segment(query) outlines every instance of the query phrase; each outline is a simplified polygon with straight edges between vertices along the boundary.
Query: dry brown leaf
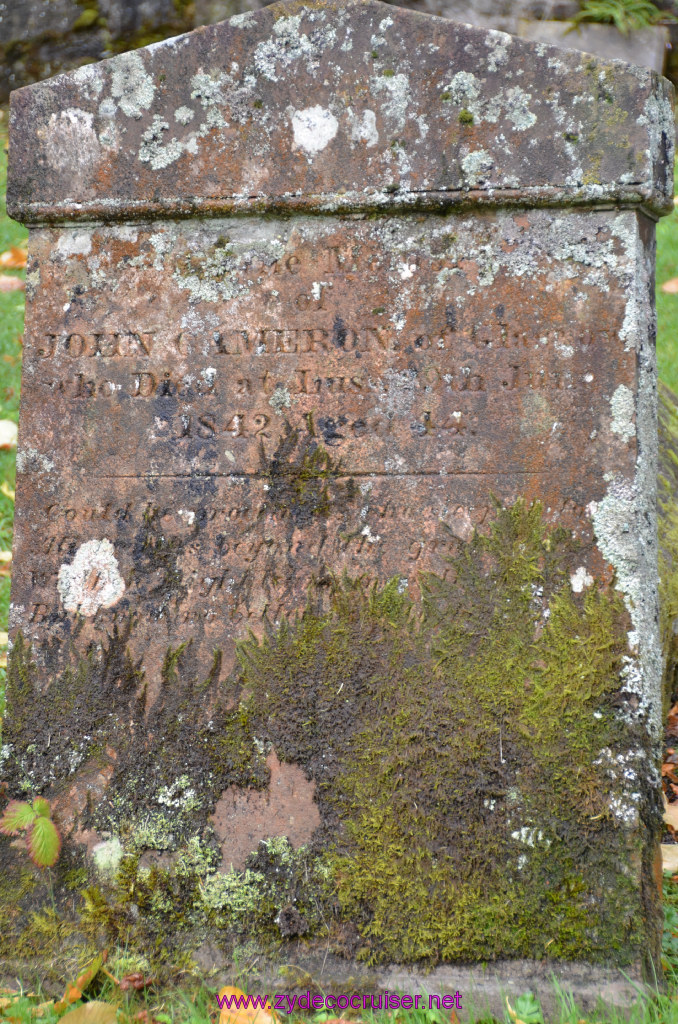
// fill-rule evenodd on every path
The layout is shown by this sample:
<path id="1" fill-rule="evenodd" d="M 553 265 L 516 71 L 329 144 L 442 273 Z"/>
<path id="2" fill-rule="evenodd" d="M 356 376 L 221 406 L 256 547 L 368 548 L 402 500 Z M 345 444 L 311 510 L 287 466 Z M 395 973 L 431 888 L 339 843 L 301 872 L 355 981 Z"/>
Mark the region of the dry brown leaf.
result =
<path id="1" fill-rule="evenodd" d="M 662 862 L 663 870 L 673 873 L 678 872 L 678 844 L 661 844 Z"/>
<path id="2" fill-rule="evenodd" d="M 678 278 L 673 278 L 661 285 L 661 291 L 665 293 L 673 294 L 678 293 Z"/>
<path id="3" fill-rule="evenodd" d="M 132 989 L 139 991 L 154 984 L 154 979 L 145 977 L 142 972 L 135 972 L 123 977 L 119 984 L 121 991 L 125 991 Z"/>
<path id="4" fill-rule="evenodd" d="M 25 290 L 25 281 L 14 276 L 0 275 L 0 292 L 8 292 L 21 290 Z"/>
<path id="5" fill-rule="evenodd" d="M 219 1024 L 279 1024 L 279 1019 L 267 1001 L 265 1010 L 249 1006 L 239 1008 L 222 1006 L 219 1017 Z M 225 986 L 218 992 L 218 999 L 222 1000 L 224 996 L 245 997 L 245 993 L 239 989 L 231 986 Z"/>
<path id="6" fill-rule="evenodd" d="M 27 249 L 22 247 L 13 246 L 8 250 L 0 254 L 0 267 L 10 269 L 21 269 L 26 267 L 27 259 Z"/>
<path id="7" fill-rule="evenodd" d="M 103 953 L 93 959 L 84 970 L 81 971 L 74 983 L 74 987 L 84 992 L 95 978 L 101 969 L 107 958 L 107 953 L 106 949 Z"/>
<path id="8" fill-rule="evenodd" d="M 678 829 L 678 801 L 673 803 L 669 803 L 663 794 L 664 814 L 663 816 L 665 823 L 673 829 Z"/>
<path id="9" fill-rule="evenodd" d="M 114 1005 L 101 1001 L 91 1001 L 67 1012 L 61 1019 L 69 1024 L 117 1024 L 117 1010 Z"/>

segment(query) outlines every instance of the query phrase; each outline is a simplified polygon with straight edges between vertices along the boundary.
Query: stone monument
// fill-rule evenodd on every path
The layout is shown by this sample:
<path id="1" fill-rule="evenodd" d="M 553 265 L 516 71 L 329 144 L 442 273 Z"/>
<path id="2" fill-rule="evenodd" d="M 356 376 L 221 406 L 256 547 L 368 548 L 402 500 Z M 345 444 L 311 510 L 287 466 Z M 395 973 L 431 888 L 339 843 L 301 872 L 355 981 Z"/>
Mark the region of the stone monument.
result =
<path id="1" fill-rule="evenodd" d="M 524 978 L 544 958 L 568 977 L 602 981 L 658 963 L 660 912 L 656 865 L 660 826 L 656 757 L 661 712 L 656 539 L 656 387 L 653 291 L 654 221 L 672 209 L 672 86 L 652 72 L 365 0 L 295 2 L 265 8 L 17 91 L 12 96 L 8 210 L 31 228 L 18 469 L 10 661 L 2 771 L 11 795 L 45 794 L 65 838 L 63 861 L 88 866 L 91 884 L 79 927 L 98 926 L 139 949 L 199 950 L 227 963 L 237 945 L 265 964 L 297 964 L 325 987 L 349 978 L 416 988 L 416 964 L 437 969 L 424 986 L 460 988 L 458 963 L 509 961 L 486 978 Z"/>

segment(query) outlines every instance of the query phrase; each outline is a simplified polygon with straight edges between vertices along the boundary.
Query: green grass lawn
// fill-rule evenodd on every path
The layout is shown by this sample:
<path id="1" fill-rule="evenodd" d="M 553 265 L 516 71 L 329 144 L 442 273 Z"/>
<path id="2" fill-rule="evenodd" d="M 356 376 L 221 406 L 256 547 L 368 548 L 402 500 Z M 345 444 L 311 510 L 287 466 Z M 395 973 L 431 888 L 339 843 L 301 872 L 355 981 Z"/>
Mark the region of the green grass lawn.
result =
<path id="1" fill-rule="evenodd" d="M 119 1021 L 134 1021 L 137 1013 L 143 1014 L 135 1019 L 142 1024 L 205 1023 L 215 1019 L 216 1004 L 213 992 L 204 986 L 174 993 L 169 992 L 125 997 L 110 983 L 94 996 L 111 1001 L 120 1007 Z M 678 276 L 678 215 L 675 211 L 660 222 L 657 229 L 657 268 L 658 358 L 660 378 L 678 393 L 678 296 L 661 292 L 661 283 Z M 24 302 L 23 291 L 0 292 L 0 419 L 18 421 Z M 629 1019 L 636 1024 L 678 1024 L 678 885 L 666 880 L 665 896 L 666 922 L 664 953 L 668 992 L 640 1005 Z M 6 134 L 7 112 L 0 110 L 0 253 L 26 243 L 27 231 L 8 218 L 4 208 L 6 173 Z M 0 450 L 0 483 L 8 493 L 0 492 L 0 552 L 11 549 L 13 505 L 10 495 L 14 488 L 15 452 Z M 449 1015 L 445 1020 L 420 1012 L 404 1012 L 397 1017 L 397 1024 L 449 1024 Z M 9 599 L 9 575 L 0 575 L 0 633 L 6 631 Z M 12 1007 L 12 1021 L 27 1023 L 36 1019 L 31 1007 L 37 1000 L 27 999 Z M 559 1024 L 577 1024 L 585 1015 L 564 1000 Z M 542 1019 L 537 1007 L 527 1002 L 520 1004 L 521 1018 L 528 1024 L 536 1024 Z M 623 1019 L 612 1013 L 586 1017 L 587 1024 L 612 1024 Z M 361 1019 L 372 1024 L 386 1021 L 386 1014 L 366 1014 Z M 59 1016 L 46 1010 L 40 1018 L 45 1024 L 53 1024 Z M 13 269 L 0 272 L 0 276 L 26 277 L 23 271 Z M 0 714 L 2 710 L 3 672 L 0 668 Z M 320 1024 L 326 1019 L 327 1013 L 310 1018 Z M 0 1024 L 7 1020 L 0 1004 Z"/>
<path id="2" fill-rule="evenodd" d="M 20 291 L 0 292 L 0 420 L 12 420 L 18 423 L 24 304 L 24 293 Z M 7 111 L 2 109 L 0 124 L 0 194 L 2 198 L 0 209 L 0 254 L 13 247 L 25 245 L 28 233 L 25 228 L 7 217 L 4 206 L 5 187 L 6 183 Z M 10 497 L 0 491 L 0 551 L 11 550 L 14 505 Z M 0 483 L 5 483 L 10 491 L 14 488 L 16 449 L 0 452 Z M 9 602 L 10 580 L 9 575 L 0 575 L 0 632 L 6 631 Z M 6 271 L 0 271 L 1 276 L 26 277 L 23 270 L 11 269 Z"/>
<path id="3" fill-rule="evenodd" d="M 678 393 L 678 294 L 668 294 L 661 291 L 661 285 L 671 279 L 678 277 L 678 207 L 672 214 L 661 219 L 657 226 L 657 288 L 656 293 L 658 326 L 657 351 L 659 378 Z M 678 181 L 678 167 L 676 177 Z"/>

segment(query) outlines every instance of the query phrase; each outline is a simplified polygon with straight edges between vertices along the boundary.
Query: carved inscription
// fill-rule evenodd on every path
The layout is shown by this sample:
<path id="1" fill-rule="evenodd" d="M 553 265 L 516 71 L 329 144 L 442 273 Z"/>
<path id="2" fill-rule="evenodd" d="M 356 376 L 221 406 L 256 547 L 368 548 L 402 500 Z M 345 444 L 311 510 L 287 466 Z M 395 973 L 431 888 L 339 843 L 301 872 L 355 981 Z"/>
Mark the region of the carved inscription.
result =
<path id="1" fill-rule="evenodd" d="M 89 540 L 110 540 L 125 587 L 123 598 L 80 624 L 83 638 L 100 639 L 131 614 L 140 615 L 139 642 L 161 659 L 168 644 L 192 638 L 206 665 L 216 645 L 232 659 L 234 637 L 303 606 L 308 582 L 331 573 L 401 578 L 416 598 L 420 572 L 446 574 L 459 544 L 493 517 L 493 499 L 510 503 L 520 496 L 545 500 L 550 517 L 573 531 L 581 544 L 578 564 L 585 565 L 592 540 L 587 504 L 603 495 L 610 436 L 608 408 L 594 397 L 634 383 L 634 353 L 614 344 L 624 297 L 614 279 L 590 288 L 536 256 L 530 272 L 515 273 L 501 232 L 516 233 L 515 221 L 493 215 L 475 258 L 455 218 L 434 217 L 370 220 L 303 219 L 258 224 L 250 219 L 156 226 L 111 240 L 107 227 L 91 231 L 91 250 L 55 264 L 48 258 L 59 232 L 44 231 L 41 281 L 26 327 L 22 444 L 41 455 L 50 436 L 49 470 L 24 479 L 44 527 L 38 539 L 18 520 L 17 537 L 27 552 L 13 598 L 38 651 L 46 631 L 71 622 L 58 597 L 58 573 Z M 599 231 L 601 214 L 582 216 L 582 233 Z M 571 457 L 572 450 L 587 450 L 585 464 Z M 494 277 L 480 284 L 481 263 Z"/>

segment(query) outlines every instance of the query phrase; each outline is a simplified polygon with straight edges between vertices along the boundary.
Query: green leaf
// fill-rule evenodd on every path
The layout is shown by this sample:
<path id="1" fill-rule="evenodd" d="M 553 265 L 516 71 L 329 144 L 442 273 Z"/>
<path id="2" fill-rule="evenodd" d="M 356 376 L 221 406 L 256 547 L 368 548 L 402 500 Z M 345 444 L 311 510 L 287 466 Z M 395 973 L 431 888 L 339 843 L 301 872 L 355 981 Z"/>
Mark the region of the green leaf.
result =
<path id="1" fill-rule="evenodd" d="M 36 797 L 33 801 L 32 807 L 39 816 L 47 817 L 51 817 L 51 809 L 49 801 L 42 797 Z"/>
<path id="2" fill-rule="evenodd" d="M 7 806 L 0 820 L 0 833 L 9 836 L 14 836 L 18 835 L 20 831 L 30 826 L 36 818 L 36 813 L 28 803 L 21 801 L 11 800 Z"/>
<path id="3" fill-rule="evenodd" d="M 56 825 L 48 818 L 39 816 L 36 817 L 27 834 L 28 849 L 31 860 L 39 867 L 51 867 L 58 858 L 61 846 L 61 841 Z"/>
<path id="4" fill-rule="evenodd" d="M 515 1003 L 515 1015 L 526 1024 L 543 1024 L 543 1017 L 540 1005 L 538 1000 L 533 993 L 528 992 L 518 997 Z"/>

